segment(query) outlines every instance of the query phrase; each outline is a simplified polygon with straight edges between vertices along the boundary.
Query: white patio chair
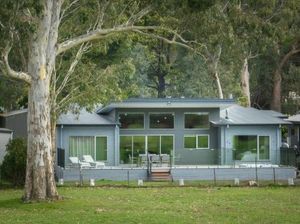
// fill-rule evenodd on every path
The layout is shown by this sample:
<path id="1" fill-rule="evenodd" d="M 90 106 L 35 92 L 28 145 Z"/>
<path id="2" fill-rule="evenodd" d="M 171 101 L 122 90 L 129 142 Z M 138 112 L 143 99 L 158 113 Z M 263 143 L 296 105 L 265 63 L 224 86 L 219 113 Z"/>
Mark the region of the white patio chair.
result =
<path id="1" fill-rule="evenodd" d="M 71 163 L 71 165 L 77 167 L 79 166 L 81 168 L 91 168 L 91 167 L 90 163 L 80 161 L 78 157 L 69 157 L 69 159 Z"/>
<path id="2" fill-rule="evenodd" d="M 161 154 L 161 162 L 164 163 L 169 163 L 170 161 L 170 155 L 166 154 Z"/>
<path id="3" fill-rule="evenodd" d="M 82 158 L 83 156 L 83 161 L 90 164 L 92 167 L 97 168 L 104 168 L 105 164 L 104 162 L 94 161 L 94 160 L 91 155 L 83 155 Z"/>
<path id="4" fill-rule="evenodd" d="M 160 164 L 158 163 L 162 162 L 160 160 L 160 155 L 154 154 L 152 154 L 150 155 L 152 163 Z"/>

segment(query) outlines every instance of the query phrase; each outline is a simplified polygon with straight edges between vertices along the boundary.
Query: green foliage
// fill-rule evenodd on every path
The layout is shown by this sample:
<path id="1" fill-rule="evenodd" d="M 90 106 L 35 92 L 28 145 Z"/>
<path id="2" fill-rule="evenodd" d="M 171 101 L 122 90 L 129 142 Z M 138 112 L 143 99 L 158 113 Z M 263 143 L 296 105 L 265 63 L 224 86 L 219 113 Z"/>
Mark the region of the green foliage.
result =
<path id="1" fill-rule="evenodd" d="M 26 158 L 26 148 L 27 148 L 25 139 L 17 138 L 16 139 L 10 140 L 10 141 L 7 146 L 6 150 L 6 154 L 3 161 L 1 165 L 1 178 L 2 178 L 10 182 L 15 186 L 20 186 L 24 185 L 25 181 Z"/>

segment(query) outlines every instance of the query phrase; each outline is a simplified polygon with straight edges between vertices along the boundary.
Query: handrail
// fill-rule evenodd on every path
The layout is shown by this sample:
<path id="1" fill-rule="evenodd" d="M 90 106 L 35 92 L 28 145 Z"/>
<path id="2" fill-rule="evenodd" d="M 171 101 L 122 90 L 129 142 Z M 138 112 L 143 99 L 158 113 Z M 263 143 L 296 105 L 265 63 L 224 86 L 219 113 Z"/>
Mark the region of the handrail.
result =
<path id="1" fill-rule="evenodd" d="M 148 177 L 150 177 L 152 170 L 152 162 L 151 158 L 147 153 L 147 169 Z"/>

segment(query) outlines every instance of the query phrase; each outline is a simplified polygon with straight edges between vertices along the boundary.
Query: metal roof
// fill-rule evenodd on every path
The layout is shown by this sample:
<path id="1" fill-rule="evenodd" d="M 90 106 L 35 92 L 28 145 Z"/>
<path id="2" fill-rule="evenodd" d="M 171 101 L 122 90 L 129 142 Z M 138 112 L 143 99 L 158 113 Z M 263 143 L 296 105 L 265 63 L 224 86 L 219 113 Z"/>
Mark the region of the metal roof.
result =
<path id="1" fill-rule="evenodd" d="M 4 128 L 0 128 L 0 133 L 12 133 L 13 131 L 9 129 Z"/>
<path id="2" fill-rule="evenodd" d="M 83 109 L 78 113 L 80 114 L 76 114 L 69 112 L 60 116 L 57 122 L 57 125 L 115 125 L 116 123 L 112 121 L 108 118 L 102 115 L 100 115 L 94 112 L 91 113 L 87 111 L 84 109 Z"/>
<path id="3" fill-rule="evenodd" d="M 220 116 L 220 120 L 215 121 L 211 121 L 213 124 L 218 125 L 266 125 L 287 124 L 291 124 L 291 123 L 270 114 L 273 114 L 263 110 L 259 110 L 254 108 L 248 108 L 237 105 L 234 105 L 226 109 L 221 110 Z"/>
<path id="4" fill-rule="evenodd" d="M 233 99 L 206 99 L 186 98 L 130 98 L 132 99 L 125 100 L 121 102 L 116 102 L 112 103 L 105 107 L 99 109 L 95 112 L 102 114 L 110 113 L 113 109 L 120 108 L 221 108 L 221 109 L 229 107 L 235 103 Z"/>
<path id="5" fill-rule="evenodd" d="M 297 115 L 290 116 L 287 120 L 293 123 L 300 123 L 300 114 L 295 114 Z"/>
<path id="6" fill-rule="evenodd" d="M 284 118 L 288 118 L 288 115 L 284 114 L 281 113 L 276 111 L 270 110 L 263 110 L 264 112 L 269 114 L 270 115 L 274 117 Z"/>
<path id="7" fill-rule="evenodd" d="M 8 112 L 0 114 L 0 116 L 5 117 L 7 117 L 20 114 L 25 113 L 29 112 L 28 111 L 27 107 L 26 109 L 22 109 Z"/>

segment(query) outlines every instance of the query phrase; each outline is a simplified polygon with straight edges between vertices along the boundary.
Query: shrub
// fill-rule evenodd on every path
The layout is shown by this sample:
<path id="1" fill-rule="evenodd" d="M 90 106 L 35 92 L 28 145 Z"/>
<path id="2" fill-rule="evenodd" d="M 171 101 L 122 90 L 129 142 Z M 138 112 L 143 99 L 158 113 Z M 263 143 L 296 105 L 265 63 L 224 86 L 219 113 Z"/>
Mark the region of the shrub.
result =
<path id="1" fill-rule="evenodd" d="M 24 185 L 25 181 L 26 167 L 26 151 L 27 145 L 25 140 L 21 138 L 15 138 L 17 139 L 10 140 L 10 141 L 7 145 L 6 150 L 6 154 L 4 158 L 3 162 L 1 166 L 1 177 L 6 180 L 10 182 L 15 186 L 20 186 Z"/>

